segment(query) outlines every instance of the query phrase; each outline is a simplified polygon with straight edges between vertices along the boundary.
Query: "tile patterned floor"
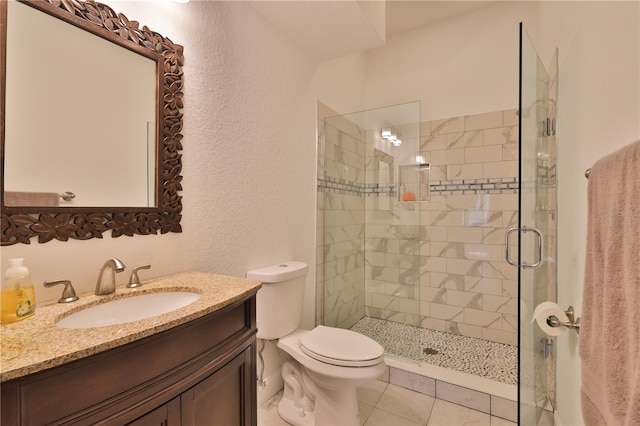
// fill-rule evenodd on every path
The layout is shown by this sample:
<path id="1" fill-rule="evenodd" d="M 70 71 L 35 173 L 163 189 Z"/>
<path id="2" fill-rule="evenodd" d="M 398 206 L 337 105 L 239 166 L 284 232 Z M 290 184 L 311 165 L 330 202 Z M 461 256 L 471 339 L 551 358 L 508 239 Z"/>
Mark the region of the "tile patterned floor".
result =
<path id="1" fill-rule="evenodd" d="M 463 425 L 476 426 L 516 426 L 516 423 L 478 411 L 435 398 L 381 381 L 374 381 L 358 389 L 358 396 L 361 424 L 365 426 L 437 426 L 452 425 L 459 426 Z M 258 409 L 258 426 L 284 426 L 288 425 L 277 415 L 277 405 L 283 393 L 279 393 Z"/>
<path id="2" fill-rule="evenodd" d="M 517 384 L 517 347 L 476 338 L 426 329 L 402 324 L 395 322 L 368 317 L 364 317 L 353 326 L 352 330 L 368 336 L 382 345 L 387 353 L 487 378 L 508 384 Z M 420 345 L 406 345 L 407 342 L 420 342 Z"/>

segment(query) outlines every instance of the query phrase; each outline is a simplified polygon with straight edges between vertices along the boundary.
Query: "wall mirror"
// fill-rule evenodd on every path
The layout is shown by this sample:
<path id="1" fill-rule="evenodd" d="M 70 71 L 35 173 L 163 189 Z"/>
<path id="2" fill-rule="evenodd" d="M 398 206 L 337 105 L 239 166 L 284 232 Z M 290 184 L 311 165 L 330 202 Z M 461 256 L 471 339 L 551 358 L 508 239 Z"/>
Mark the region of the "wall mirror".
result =
<path id="1" fill-rule="evenodd" d="M 104 232 L 111 230 L 113 236 L 181 232 L 181 160 L 183 76 L 183 47 L 102 4 L 91 0 L 19 0 L 0 3 L 2 96 L 0 102 L 2 245 L 30 242 L 33 236 L 41 243 L 54 240 L 102 238 Z"/>

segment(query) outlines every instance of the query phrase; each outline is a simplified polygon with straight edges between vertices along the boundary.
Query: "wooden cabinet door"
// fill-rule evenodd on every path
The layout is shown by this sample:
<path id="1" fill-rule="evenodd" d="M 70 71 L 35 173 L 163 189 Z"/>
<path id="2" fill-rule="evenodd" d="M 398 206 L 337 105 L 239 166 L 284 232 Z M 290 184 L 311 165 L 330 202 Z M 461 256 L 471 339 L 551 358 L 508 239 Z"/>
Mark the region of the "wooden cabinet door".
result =
<path id="1" fill-rule="evenodd" d="M 180 397 L 176 397 L 168 403 L 161 406 L 147 414 L 128 424 L 128 426 L 181 426 L 180 407 Z"/>
<path id="2" fill-rule="evenodd" d="M 253 402 L 251 381 L 254 375 L 251 374 L 251 348 L 248 348 L 229 362 L 196 385 L 181 395 L 182 407 L 182 426 L 208 426 L 219 425 L 223 426 L 244 425 L 249 426 L 255 423 L 252 413 Z"/>

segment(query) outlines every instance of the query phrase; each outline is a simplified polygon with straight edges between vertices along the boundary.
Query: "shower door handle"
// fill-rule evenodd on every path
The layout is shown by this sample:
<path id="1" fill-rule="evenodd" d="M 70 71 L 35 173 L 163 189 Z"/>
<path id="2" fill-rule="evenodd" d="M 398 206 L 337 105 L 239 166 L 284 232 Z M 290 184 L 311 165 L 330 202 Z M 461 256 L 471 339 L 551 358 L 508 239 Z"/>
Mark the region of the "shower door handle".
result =
<path id="1" fill-rule="evenodd" d="M 542 262 L 542 254 L 543 238 L 542 234 L 538 229 L 531 227 L 524 226 L 520 228 L 515 227 L 508 229 L 505 235 L 505 258 L 508 263 L 514 266 L 526 268 L 534 268 L 540 266 Z M 533 232 L 537 237 L 536 241 L 537 243 L 537 259 L 534 263 L 530 264 L 523 262 L 519 264 L 511 259 L 510 246 L 510 237 L 512 232 L 519 231 L 523 233 L 529 232 Z"/>
<path id="2" fill-rule="evenodd" d="M 518 263 L 511 260 L 510 249 L 510 236 L 512 232 L 519 230 L 520 229 L 516 227 L 512 227 L 507 230 L 505 236 L 505 258 L 507 262 L 511 265 L 515 266 L 519 266 Z"/>

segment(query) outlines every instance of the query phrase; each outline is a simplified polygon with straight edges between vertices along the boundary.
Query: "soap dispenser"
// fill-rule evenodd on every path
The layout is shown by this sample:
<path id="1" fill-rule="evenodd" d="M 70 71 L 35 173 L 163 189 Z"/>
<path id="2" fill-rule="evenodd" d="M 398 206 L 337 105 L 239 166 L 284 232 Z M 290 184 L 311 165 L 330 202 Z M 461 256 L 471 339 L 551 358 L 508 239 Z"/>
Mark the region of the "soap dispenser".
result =
<path id="1" fill-rule="evenodd" d="M 29 317 L 35 313 L 35 290 L 30 277 L 28 268 L 23 265 L 24 258 L 13 258 L 9 260 L 11 266 L 6 270 L 5 278 L 2 284 L 2 290 L 0 296 L 0 323 L 11 323 Z"/>

